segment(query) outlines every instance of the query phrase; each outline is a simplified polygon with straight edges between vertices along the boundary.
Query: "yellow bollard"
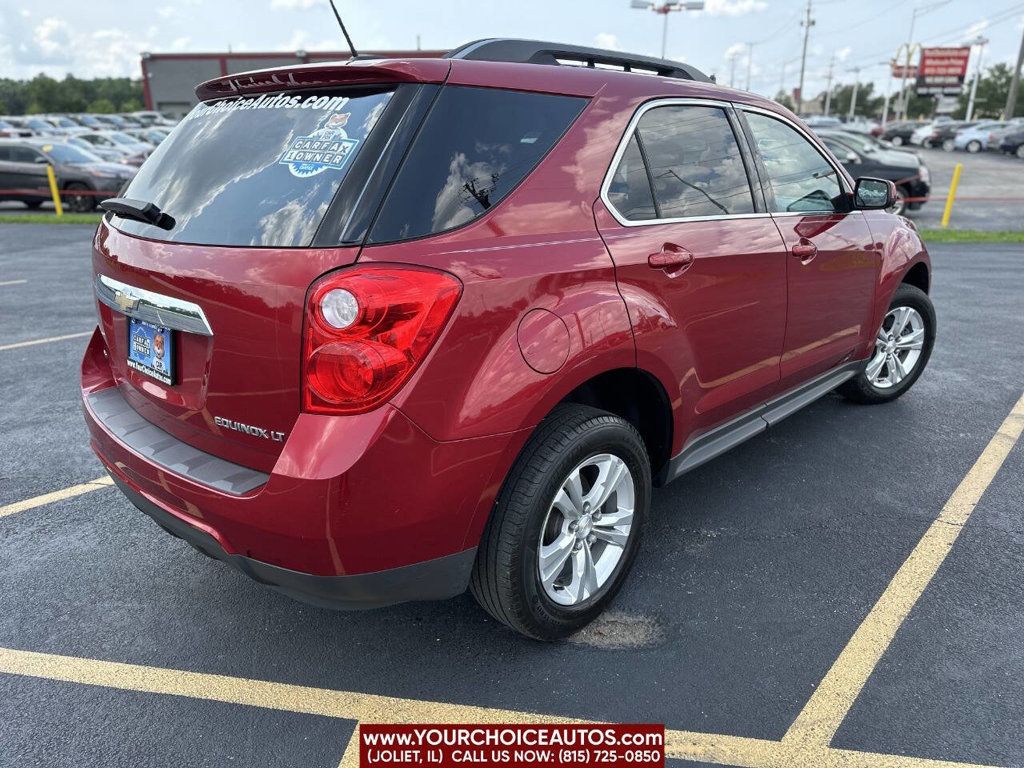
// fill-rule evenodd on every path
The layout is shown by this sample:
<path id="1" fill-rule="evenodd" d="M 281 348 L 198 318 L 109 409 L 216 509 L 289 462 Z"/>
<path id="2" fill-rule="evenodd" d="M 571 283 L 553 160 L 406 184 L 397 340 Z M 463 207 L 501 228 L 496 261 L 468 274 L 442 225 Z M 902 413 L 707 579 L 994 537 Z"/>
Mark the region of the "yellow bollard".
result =
<path id="1" fill-rule="evenodd" d="M 947 197 L 947 199 L 941 223 L 942 228 L 948 228 L 952 210 L 962 170 L 962 163 L 957 163 L 955 166 L 952 180 Z"/>
<path id="2" fill-rule="evenodd" d="M 51 194 L 55 207 L 57 217 L 63 217 L 63 210 L 53 166 L 48 164 L 46 170 Z"/>

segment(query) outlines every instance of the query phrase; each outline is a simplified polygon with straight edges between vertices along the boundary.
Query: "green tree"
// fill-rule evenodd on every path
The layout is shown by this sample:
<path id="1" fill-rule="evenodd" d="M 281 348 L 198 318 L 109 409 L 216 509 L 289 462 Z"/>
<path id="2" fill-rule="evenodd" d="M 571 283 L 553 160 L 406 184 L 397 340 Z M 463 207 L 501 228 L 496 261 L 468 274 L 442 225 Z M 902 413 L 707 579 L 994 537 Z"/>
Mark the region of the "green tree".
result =
<path id="1" fill-rule="evenodd" d="M 38 113 L 69 112 L 80 112 L 93 109 L 92 105 L 99 104 L 106 112 L 123 111 L 133 111 L 141 108 L 143 94 L 141 82 L 127 78 L 102 78 L 83 80 L 70 75 L 59 81 L 44 74 L 40 74 L 27 81 L 0 78 L 0 101 L 3 105 L 3 113 L 15 115 Z"/>
<path id="2" fill-rule="evenodd" d="M 880 117 L 883 111 L 884 97 L 874 94 L 874 83 L 859 83 L 858 88 L 856 110 L 856 115 L 870 117 Z M 838 85 L 833 88 L 829 111 L 834 115 L 848 115 L 853 93 L 853 84 L 847 85 Z"/>
<path id="3" fill-rule="evenodd" d="M 100 97 L 90 103 L 88 110 L 90 112 L 100 114 L 109 114 L 115 111 L 114 103 L 108 98 L 104 97 Z"/>
<path id="4" fill-rule="evenodd" d="M 795 106 L 790 96 L 783 91 L 779 91 L 774 97 L 774 101 L 789 110 L 794 112 Z"/>
<path id="5" fill-rule="evenodd" d="M 1012 76 L 1012 67 L 1004 63 L 998 63 L 984 71 L 978 85 L 975 103 L 974 118 L 1000 118 L 1005 108 Z M 962 118 L 965 116 L 969 99 L 971 81 L 969 80 L 960 96 L 958 108 L 954 116 Z M 1019 99 L 1014 116 L 1024 116 L 1024 103 Z"/>

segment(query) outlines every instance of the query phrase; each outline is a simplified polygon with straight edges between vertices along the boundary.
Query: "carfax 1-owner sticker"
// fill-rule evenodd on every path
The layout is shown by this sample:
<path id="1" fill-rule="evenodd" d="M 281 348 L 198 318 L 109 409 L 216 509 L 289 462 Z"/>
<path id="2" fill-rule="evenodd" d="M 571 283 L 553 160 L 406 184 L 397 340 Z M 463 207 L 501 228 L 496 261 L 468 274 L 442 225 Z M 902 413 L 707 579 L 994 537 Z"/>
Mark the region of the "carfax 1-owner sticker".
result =
<path id="1" fill-rule="evenodd" d="M 341 169 L 359 142 L 348 137 L 345 128 L 350 117 L 350 112 L 328 114 L 320 123 L 319 127 L 310 134 L 295 138 L 289 147 L 281 156 L 279 163 L 287 165 L 294 176 L 301 178 L 311 177 L 330 169 Z"/>

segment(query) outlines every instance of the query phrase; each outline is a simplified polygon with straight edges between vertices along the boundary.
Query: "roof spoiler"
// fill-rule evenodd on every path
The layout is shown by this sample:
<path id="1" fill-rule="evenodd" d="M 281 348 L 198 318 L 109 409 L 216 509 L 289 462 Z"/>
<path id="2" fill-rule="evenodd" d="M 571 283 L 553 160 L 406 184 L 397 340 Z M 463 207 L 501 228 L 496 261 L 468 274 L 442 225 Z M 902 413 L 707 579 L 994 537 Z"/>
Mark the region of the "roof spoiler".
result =
<path id="1" fill-rule="evenodd" d="M 196 87 L 195 93 L 200 101 L 289 90 L 335 87 L 339 85 L 360 85 L 395 84 L 408 82 L 429 83 L 443 83 L 447 77 L 451 66 L 448 62 L 440 59 L 368 59 L 360 58 L 343 62 L 313 63 L 297 66 L 293 65 L 222 76 L 202 83 Z"/>
<path id="2" fill-rule="evenodd" d="M 696 67 L 670 60 L 602 49 L 531 40 L 495 38 L 470 42 L 448 53 L 445 58 L 456 59 L 493 61 L 563 66 L 579 66 L 591 68 L 619 69 L 623 71 L 703 82 L 713 81 Z"/>

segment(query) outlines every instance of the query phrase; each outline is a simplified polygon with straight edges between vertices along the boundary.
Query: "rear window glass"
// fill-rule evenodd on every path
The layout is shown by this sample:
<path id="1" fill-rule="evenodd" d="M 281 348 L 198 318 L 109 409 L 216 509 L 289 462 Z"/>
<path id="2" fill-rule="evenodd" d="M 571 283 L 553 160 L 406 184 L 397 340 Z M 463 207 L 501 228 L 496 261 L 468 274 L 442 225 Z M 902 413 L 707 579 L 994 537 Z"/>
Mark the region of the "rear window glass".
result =
<path id="1" fill-rule="evenodd" d="M 555 144 L 584 107 L 586 100 L 582 98 L 463 86 L 443 87 L 399 172 L 370 235 L 370 242 L 387 242 L 424 236 L 460 226 L 483 214 L 508 194 L 538 163 Z"/>
<path id="2" fill-rule="evenodd" d="M 169 231 L 121 217 L 111 221 L 120 230 L 158 240 L 211 245 L 298 247 L 309 245 L 352 161 L 389 101 L 391 90 L 350 90 L 345 91 L 285 93 L 199 103 L 159 146 L 143 166 L 122 196 L 153 203 L 176 221 Z"/>

